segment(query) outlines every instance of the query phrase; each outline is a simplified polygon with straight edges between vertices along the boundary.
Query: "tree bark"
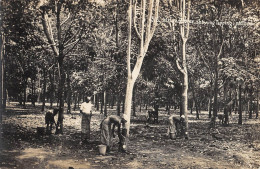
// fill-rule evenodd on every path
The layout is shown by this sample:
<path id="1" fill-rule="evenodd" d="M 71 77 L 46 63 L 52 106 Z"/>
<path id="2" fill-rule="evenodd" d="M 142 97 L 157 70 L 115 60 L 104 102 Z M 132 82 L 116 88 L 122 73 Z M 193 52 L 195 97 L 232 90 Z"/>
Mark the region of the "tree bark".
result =
<path id="1" fill-rule="evenodd" d="M 134 17 L 133 15 L 134 21 L 134 27 L 138 36 L 140 40 L 140 45 L 139 54 L 136 61 L 132 72 L 131 67 L 131 43 L 132 31 L 131 33 L 132 27 L 132 0 L 130 0 L 129 4 L 128 15 L 128 36 L 127 59 L 127 83 L 125 101 L 125 109 L 123 117 L 127 122 L 123 124 L 123 129 L 124 131 L 122 136 L 126 138 L 126 142 L 128 142 L 129 138 L 131 113 L 131 108 L 133 92 L 133 88 L 136 80 L 140 72 L 141 67 L 145 56 L 149 46 L 149 44 L 154 33 L 157 23 L 159 7 L 159 0 L 156 0 L 154 10 L 153 9 L 154 4 L 154 0 L 150 0 L 148 4 L 149 4 L 147 11 L 146 8 L 146 1 L 144 0 L 141 1 L 142 10 L 141 11 L 140 28 L 140 32 L 139 32 L 135 22 L 136 17 L 135 12 L 136 14 L 136 5 L 139 1 L 135 1 L 134 12 Z M 126 150 L 127 144 L 124 144 L 125 147 L 121 147 L 122 150 Z M 146 22 L 145 23 L 146 10 L 148 14 L 147 18 L 148 18 Z M 153 10 L 154 12 L 153 23 L 152 25 L 152 20 Z"/>
<path id="2" fill-rule="evenodd" d="M 1 134 L 0 132 L 0 138 L 2 134 L 2 116 L 5 111 L 4 109 L 3 100 L 4 95 L 3 97 L 3 95 L 4 91 L 3 93 L 4 87 L 4 43 L 5 39 L 4 41 L 4 36 L 3 32 L 1 32 L 0 51 L 0 130 Z M 2 24 L 1 22 L 0 24 Z"/>
<path id="3" fill-rule="evenodd" d="M 239 111 L 238 109 L 239 115 L 238 124 L 242 125 L 242 87 L 240 83 L 239 85 Z"/>
<path id="4" fill-rule="evenodd" d="M 117 96 L 117 115 L 120 116 L 120 112 L 121 100 L 122 97 L 120 93 L 118 93 Z"/>
<path id="5" fill-rule="evenodd" d="M 107 94 L 105 90 L 104 92 L 104 102 L 103 100 L 104 104 L 104 116 L 107 117 Z"/>
<path id="6" fill-rule="evenodd" d="M 78 99 L 77 94 L 75 91 L 74 96 L 74 112 L 76 110 L 77 104 L 77 97 Z"/>
<path id="7" fill-rule="evenodd" d="M 27 86 L 27 79 L 28 78 L 24 77 L 24 92 L 23 105 L 24 109 L 26 106 L 26 102 L 27 96 L 26 92 Z"/>
<path id="8" fill-rule="evenodd" d="M 49 70 L 49 74 L 50 84 L 50 108 L 54 107 L 53 106 L 54 98 L 55 91 L 54 82 L 54 70 Z"/>
<path id="9" fill-rule="evenodd" d="M 183 77 L 183 81 L 182 98 L 182 112 L 184 113 L 185 117 L 185 123 L 186 131 L 185 134 L 187 139 L 189 137 L 188 132 L 188 108 L 187 110 L 188 104 L 188 73 L 186 63 L 186 40 L 183 41 L 182 52 L 182 65 L 184 70 Z"/>
<path id="10" fill-rule="evenodd" d="M 43 95 L 42 100 L 43 98 L 42 103 L 42 110 L 43 112 L 45 108 L 45 104 L 46 92 L 46 70 L 47 69 L 43 68 L 43 81 L 44 79 L 43 86 L 43 93 L 42 97 Z"/>
<path id="11" fill-rule="evenodd" d="M 256 94 L 257 100 L 256 113 L 256 119 L 258 119 L 259 105 L 259 86 L 257 86 L 257 96 Z"/>
<path id="12" fill-rule="evenodd" d="M 67 99 L 67 106 L 68 104 L 67 113 L 70 114 L 71 114 L 71 96 L 72 98 L 71 84 L 69 73 L 67 75 L 67 92 L 68 90 Z"/>
<path id="13" fill-rule="evenodd" d="M 249 90 L 249 98 L 250 96 L 249 100 L 250 98 L 250 102 L 249 105 L 250 103 L 249 108 L 249 119 L 252 119 L 253 107 L 253 85 L 252 82 Z"/>
<path id="14" fill-rule="evenodd" d="M 224 84 L 224 104 L 225 102 L 224 107 L 224 114 L 225 120 L 224 121 L 224 125 L 227 126 L 228 124 L 229 119 L 227 118 L 229 118 L 228 111 L 228 105 L 227 92 L 228 92 L 227 89 L 227 84 Z"/>
<path id="15" fill-rule="evenodd" d="M 97 93 L 96 100 L 96 107 L 97 111 L 99 111 L 99 107 L 100 97 L 100 93 Z"/>
<path id="16" fill-rule="evenodd" d="M 136 91 L 136 87 L 134 87 L 133 92 L 133 100 L 132 98 L 133 103 L 132 108 L 133 106 L 133 116 L 136 117 L 136 97 L 135 99 Z"/>
<path id="17" fill-rule="evenodd" d="M 59 68 L 60 72 L 59 81 L 58 93 L 59 107 L 58 120 L 57 125 L 57 129 L 58 127 L 61 128 L 55 131 L 59 131 L 58 134 L 60 133 L 61 135 L 63 132 L 63 127 L 64 111 L 64 89 L 65 79 L 65 75 L 63 61 L 63 57 L 60 51 L 61 56 L 60 54 L 59 58 L 60 56 L 58 63 L 59 61 Z"/>
<path id="18" fill-rule="evenodd" d="M 211 91 L 212 87 L 212 81 L 211 81 L 210 85 L 211 83 L 210 88 L 209 95 L 210 93 L 209 98 L 209 106 L 208 104 L 209 118 L 213 117 L 212 116 L 212 89 Z"/>

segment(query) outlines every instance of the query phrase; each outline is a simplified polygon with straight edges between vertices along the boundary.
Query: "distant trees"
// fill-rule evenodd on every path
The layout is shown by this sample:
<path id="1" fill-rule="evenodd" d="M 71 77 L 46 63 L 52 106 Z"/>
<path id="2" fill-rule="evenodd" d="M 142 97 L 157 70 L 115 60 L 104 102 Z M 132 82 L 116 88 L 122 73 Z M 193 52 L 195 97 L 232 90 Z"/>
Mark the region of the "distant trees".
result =
<path id="1" fill-rule="evenodd" d="M 95 92 L 94 100 L 97 108 L 106 114 L 108 103 L 112 108 L 116 103 L 118 115 L 123 112 L 128 122 L 125 127 L 129 136 L 131 108 L 137 110 L 136 106 L 147 108 L 157 101 L 162 106 L 170 113 L 172 106 L 180 108 L 180 113 L 188 117 L 188 100 L 193 101 L 197 113 L 195 117 L 199 118 L 199 110 L 208 107 L 209 116 L 214 122 L 218 112 L 223 110 L 226 117 L 226 126 L 231 111 L 239 112 L 239 123 L 242 124 L 242 111 L 249 111 L 248 117 L 252 119 L 257 111 L 259 96 L 259 77 L 258 72 L 259 62 L 256 62 L 259 57 L 259 21 L 258 12 L 255 6 L 260 7 L 256 0 L 250 1 L 235 1 L 231 0 L 223 1 L 198 1 L 183 0 L 163 1 L 153 0 L 129 1 L 129 5 L 119 0 L 101 3 L 69 0 L 26 1 L 22 0 L 3 0 L 1 7 L 3 18 L 1 29 L 1 50 L 2 76 L 2 86 L 5 82 L 6 89 L 2 87 L 2 108 L 4 105 L 6 93 L 24 104 L 32 96 L 36 96 L 39 102 L 42 102 L 42 111 L 45 107 L 45 100 L 51 103 L 52 108 L 57 101 L 60 110 L 59 119 L 62 128 L 63 111 L 66 103 L 68 113 L 75 109 L 85 95 L 91 95 Z M 138 111 L 133 112 L 138 116 Z M 188 118 L 186 126 L 188 129 Z"/>

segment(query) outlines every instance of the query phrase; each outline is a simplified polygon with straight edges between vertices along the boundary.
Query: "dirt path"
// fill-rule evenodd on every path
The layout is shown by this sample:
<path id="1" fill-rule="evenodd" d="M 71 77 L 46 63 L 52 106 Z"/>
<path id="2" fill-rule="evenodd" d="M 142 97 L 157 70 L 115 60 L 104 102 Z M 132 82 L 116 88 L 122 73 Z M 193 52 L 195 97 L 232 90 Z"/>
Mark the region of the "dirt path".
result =
<path id="1" fill-rule="evenodd" d="M 80 133 L 80 123 L 81 117 L 78 111 L 74 112 L 70 115 L 65 114 L 64 126 L 65 130 L 63 135 L 49 135 L 39 136 L 36 132 L 36 128 L 44 125 L 44 114 L 40 112 L 38 108 L 29 108 L 29 110 L 19 109 L 14 105 L 9 107 L 7 112 L 4 116 L 3 123 L 3 130 L 1 142 L 0 168 L 67 168 L 71 167 L 76 168 L 260 168 L 260 127 L 258 119 L 247 120 L 242 127 L 236 124 L 236 115 L 233 115 L 230 125 L 226 127 L 218 125 L 216 130 L 208 130 L 209 121 L 205 111 L 200 116 L 201 120 L 194 120 L 195 116 L 190 114 L 190 139 L 186 140 L 181 138 L 174 140 L 170 140 L 166 134 L 167 130 L 167 116 L 166 112 L 160 111 L 159 125 L 145 125 L 145 113 L 139 113 L 137 118 L 132 119 L 131 134 L 129 148 L 129 152 L 125 154 L 117 152 L 117 145 L 115 145 L 110 153 L 105 156 L 99 155 L 97 146 L 99 145 L 99 124 L 104 117 L 97 112 L 94 113 L 91 124 L 92 130 L 90 143 L 86 144 L 81 144 Z M 114 140 L 117 142 L 118 138 Z"/>

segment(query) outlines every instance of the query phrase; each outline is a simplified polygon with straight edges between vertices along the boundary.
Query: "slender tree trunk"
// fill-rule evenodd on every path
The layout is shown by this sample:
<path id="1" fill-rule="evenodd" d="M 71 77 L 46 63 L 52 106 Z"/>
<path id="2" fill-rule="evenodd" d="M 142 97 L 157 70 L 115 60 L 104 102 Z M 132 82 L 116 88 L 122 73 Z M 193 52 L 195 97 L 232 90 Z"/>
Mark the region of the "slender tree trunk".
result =
<path id="1" fill-rule="evenodd" d="M 54 98 L 54 91 L 55 93 L 54 86 L 54 71 L 53 70 L 49 70 L 50 85 L 50 108 L 54 107 L 53 106 Z"/>
<path id="2" fill-rule="evenodd" d="M 103 114 L 104 113 L 103 109 L 104 103 L 104 93 L 102 93 L 101 98 L 101 109 L 100 113 Z"/>
<path id="3" fill-rule="evenodd" d="M 224 125 L 227 126 L 228 124 L 228 119 L 229 121 L 228 117 L 229 119 L 228 112 L 228 107 L 227 103 L 228 105 L 227 92 L 228 92 L 227 89 L 227 84 L 224 84 L 224 104 L 225 102 L 224 107 L 224 117 L 225 115 Z"/>
<path id="4" fill-rule="evenodd" d="M 125 99 L 124 112 L 124 117 L 127 121 L 126 125 L 125 123 L 125 127 L 127 130 L 127 136 L 129 136 L 130 124 L 131 108 L 131 104 L 132 100 L 133 92 L 134 83 L 132 79 L 128 79 L 126 93 Z"/>
<path id="5" fill-rule="evenodd" d="M 80 106 L 81 96 L 81 95 L 82 94 L 78 93 L 77 106 L 78 108 Z"/>
<path id="6" fill-rule="evenodd" d="M 171 97 L 168 102 L 168 115 L 170 115 L 171 105 Z"/>
<path id="7" fill-rule="evenodd" d="M 74 96 L 74 111 L 76 111 L 77 103 L 77 93 L 75 91 Z"/>
<path id="8" fill-rule="evenodd" d="M 242 125 L 242 87 L 240 83 L 239 86 L 239 111 L 238 109 L 239 113 L 239 117 L 238 124 Z"/>
<path id="9" fill-rule="evenodd" d="M 117 115 L 120 116 L 120 112 L 121 100 L 122 97 L 120 93 L 118 93 L 117 98 Z"/>
<path id="10" fill-rule="evenodd" d="M 94 91 L 93 100 L 93 104 L 96 109 L 96 93 Z"/>
<path id="11" fill-rule="evenodd" d="M 61 128 L 55 131 L 60 131 L 57 134 L 61 133 L 62 135 L 63 131 L 63 127 L 64 111 L 64 89 L 65 79 L 65 75 L 63 61 L 63 57 L 61 53 L 63 52 L 60 52 L 61 56 L 58 57 L 60 57 L 59 60 L 59 68 L 60 72 L 59 81 L 58 93 L 59 107 L 58 120 L 57 125 L 58 123 L 57 127 L 58 129 L 58 127 Z"/>
<path id="12" fill-rule="evenodd" d="M 67 106 L 68 104 L 67 113 L 70 114 L 71 114 L 71 100 L 72 94 L 71 87 L 71 83 L 69 75 L 69 73 L 66 75 L 68 75 L 67 78 L 67 87 L 68 91 L 67 98 Z"/>
<path id="13" fill-rule="evenodd" d="M 198 101 L 196 99 L 195 103 L 196 111 L 196 120 L 200 119 L 199 118 L 200 108 Z"/>
<path id="14" fill-rule="evenodd" d="M 125 111 L 125 97 L 123 97 L 122 112 L 123 114 Z"/>
<path id="15" fill-rule="evenodd" d="M 251 88 L 249 90 L 249 98 L 250 96 L 249 100 L 250 98 L 250 102 L 249 105 L 250 103 L 249 108 L 249 119 L 252 119 L 253 107 L 253 85 L 251 82 Z"/>
<path id="16" fill-rule="evenodd" d="M 141 13 L 140 26 L 140 33 L 137 29 L 135 20 L 136 18 L 136 5 L 139 1 L 135 1 L 134 8 L 134 15 L 133 19 L 136 32 L 140 41 L 140 45 L 139 54 L 138 56 L 135 64 L 133 70 L 131 68 L 131 44 L 132 32 L 131 34 L 132 26 L 132 0 L 130 0 L 128 12 L 128 36 L 127 59 L 127 83 L 125 101 L 125 109 L 124 114 L 123 116 L 126 121 L 127 122 L 123 124 L 123 129 L 122 136 L 126 138 L 125 141 L 127 143 L 129 139 L 130 127 L 131 108 L 133 92 L 134 85 L 137 78 L 140 72 L 141 67 L 145 56 L 149 46 L 150 41 L 154 33 L 157 23 L 159 7 L 159 0 L 156 0 L 155 5 L 153 0 L 151 0 L 147 3 L 149 4 L 147 10 L 146 7 L 146 1 L 141 1 L 142 10 L 140 11 Z M 124 150 L 128 149 L 127 148 L 127 144 L 123 145 L 122 145 L 121 149 Z M 154 21 L 152 25 L 152 17 L 154 13 L 153 21 Z M 146 14 L 146 10 L 148 16 L 146 21 Z"/>
<path id="17" fill-rule="evenodd" d="M 99 111 L 99 107 L 100 97 L 100 93 L 97 93 L 96 100 L 97 100 L 96 103 L 96 107 L 97 111 Z"/>
<path id="18" fill-rule="evenodd" d="M 4 41 L 4 36 L 3 32 L 1 32 L 0 51 L 0 138 L 1 140 L 2 132 L 2 116 L 5 111 L 3 103 L 3 97 L 4 97 L 3 95 L 4 91 L 3 93 L 4 87 L 4 43 L 5 39 Z M 2 22 L 0 23 L 1 25 L 2 23 Z"/>
<path id="19" fill-rule="evenodd" d="M 141 112 L 142 106 L 142 101 L 143 97 L 141 93 L 140 104 L 139 112 Z"/>
<path id="20" fill-rule="evenodd" d="M 198 121 L 199 117 L 199 105 L 196 94 L 195 95 L 195 90 L 193 85 L 194 85 L 194 83 L 191 87 L 192 88 L 193 102 L 195 102 L 196 114 L 196 118 Z"/>
<path id="21" fill-rule="evenodd" d="M 217 115 L 218 109 L 218 80 L 219 76 L 218 74 L 219 72 L 218 68 L 218 64 L 219 58 L 221 54 L 224 42 L 223 40 L 218 54 L 218 55 L 215 56 L 215 61 L 214 65 L 215 67 L 214 71 L 215 75 L 214 82 L 214 94 L 213 111 L 213 118 L 211 118 L 211 124 L 213 124 L 212 127 L 215 128 L 215 123 Z M 213 35 L 214 41 L 214 46 L 216 46 L 215 39 L 215 34 L 213 34 L 214 36 Z"/>
<path id="22" fill-rule="evenodd" d="M 114 94 L 112 94 L 111 99 L 111 109 L 115 108 L 114 107 L 114 102 L 115 98 Z"/>
<path id="23" fill-rule="evenodd" d="M 149 97 L 146 101 L 145 110 L 148 110 L 149 101 Z"/>
<path id="24" fill-rule="evenodd" d="M 105 90 L 104 92 L 104 114 L 106 118 L 107 116 L 107 94 Z"/>
<path id="25" fill-rule="evenodd" d="M 209 118 L 213 117 L 212 116 L 212 89 L 211 91 L 212 87 L 212 81 L 211 81 L 210 85 L 211 83 L 210 88 L 209 95 L 210 93 L 209 98 L 209 106 L 208 104 Z"/>
<path id="26" fill-rule="evenodd" d="M 193 112 L 194 99 L 194 97 L 191 101 L 190 106 L 190 114 L 194 113 Z"/>
<path id="27" fill-rule="evenodd" d="M 132 108 L 133 106 L 133 116 L 136 117 L 136 97 L 135 99 L 136 91 L 136 87 L 134 87 L 133 92 L 133 100 L 132 98 L 133 103 Z"/>
<path id="28" fill-rule="evenodd" d="M 256 113 L 256 119 L 258 119 L 259 105 L 259 86 L 257 86 L 257 93 L 256 97 L 257 95 L 257 100 Z"/>
<path id="29" fill-rule="evenodd" d="M 24 93 L 23 106 L 25 109 L 26 105 L 26 100 L 27 96 L 26 92 L 27 86 L 27 80 L 25 77 L 24 82 Z"/>
<path id="30" fill-rule="evenodd" d="M 42 103 L 42 111 L 44 111 L 45 107 L 46 92 L 46 70 L 44 66 L 43 71 L 43 79 L 44 77 L 43 81 L 44 79 L 43 86 L 43 94 L 42 97 L 43 95 L 42 100 L 43 98 Z"/>

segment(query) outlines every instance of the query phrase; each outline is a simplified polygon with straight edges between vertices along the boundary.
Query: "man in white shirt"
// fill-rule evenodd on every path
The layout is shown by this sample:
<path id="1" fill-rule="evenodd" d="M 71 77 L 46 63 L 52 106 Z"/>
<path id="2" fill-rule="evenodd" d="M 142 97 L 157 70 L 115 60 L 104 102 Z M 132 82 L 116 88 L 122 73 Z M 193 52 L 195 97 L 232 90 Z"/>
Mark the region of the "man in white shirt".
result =
<path id="1" fill-rule="evenodd" d="M 90 125 L 92 113 L 92 105 L 90 101 L 90 97 L 87 97 L 85 102 L 82 103 L 80 109 L 80 113 L 82 114 L 81 129 L 82 137 L 83 141 L 88 142 L 88 141 L 90 138 Z"/>

